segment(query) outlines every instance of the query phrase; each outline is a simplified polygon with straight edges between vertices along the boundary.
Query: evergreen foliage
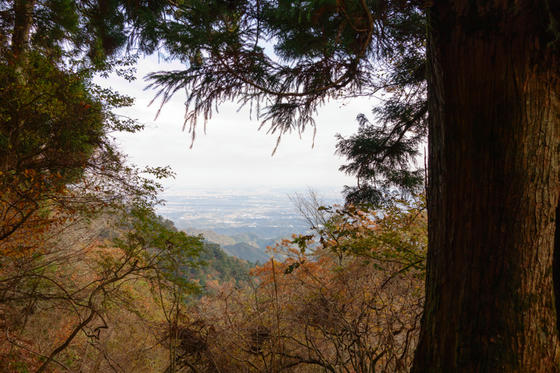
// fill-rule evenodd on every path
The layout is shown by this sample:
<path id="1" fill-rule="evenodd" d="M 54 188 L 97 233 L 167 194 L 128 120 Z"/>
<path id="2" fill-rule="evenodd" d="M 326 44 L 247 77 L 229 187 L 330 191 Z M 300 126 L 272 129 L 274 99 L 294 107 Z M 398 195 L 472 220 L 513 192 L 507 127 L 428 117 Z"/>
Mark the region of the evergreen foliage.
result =
<path id="1" fill-rule="evenodd" d="M 110 332 L 105 335 L 102 331 L 120 325 L 112 317 L 136 317 L 143 325 L 142 338 L 151 340 L 152 346 L 135 351 L 142 357 L 125 356 L 124 361 L 135 364 L 157 345 L 159 351 L 151 355 L 161 357 L 162 347 L 173 355 L 173 333 L 187 296 L 200 290 L 190 272 L 202 264 L 198 257 L 203 247 L 201 238 L 186 235 L 156 215 L 153 210 L 160 188 L 158 179 L 172 175 L 167 168 L 155 167 L 141 171 L 124 163 L 124 157 L 112 146 L 111 133 L 115 131 L 136 132 L 143 127 L 131 119 L 118 116 L 111 110 L 132 104 L 132 99 L 92 83 L 94 75 L 115 72 L 130 80 L 133 56 L 127 55 L 121 60 L 116 58 L 117 51 L 128 48 L 151 52 L 156 45 L 146 27 L 160 16 L 167 1 L 117 1 L 15 0 L 0 2 L 0 185 L 0 301 L 1 305 L 0 370 L 45 372 L 60 367 L 66 369 L 96 371 L 114 368 L 115 359 L 107 354 L 116 349 Z M 163 346 L 162 336 L 152 336 L 155 324 L 158 330 L 166 327 L 168 346 Z M 88 346 L 103 353 L 95 358 L 86 350 Z M 135 333 L 135 327 L 129 326 L 119 337 Z M 146 306 L 155 321 L 142 315 Z M 143 300 L 132 298 L 143 290 Z"/>
<path id="2" fill-rule="evenodd" d="M 141 29 L 142 17 L 155 16 L 158 12 L 139 14 L 149 4 L 117 1 L 97 2 L 15 0 L 0 2 L 0 93 L 2 105 L 0 112 L 0 240 L 4 247 L 21 248 L 22 236 L 40 226 L 45 229 L 56 220 L 62 220 L 79 210 L 85 214 L 91 214 L 109 206 L 120 208 L 133 202 L 145 207 L 154 203 L 156 199 L 157 182 L 144 178 L 138 170 L 124 164 L 122 155 L 113 147 L 110 134 L 114 131 L 138 131 L 142 126 L 127 118 L 120 117 L 111 110 L 132 104 L 132 99 L 96 85 L 92 80 L 96 74 L 107 74 L 113 71 L 130 79 L 130 65 L 134 58 L 115 59 L 113 55 L 121 48 L 134 43 L 143 43 L 144 37 L 134 39 L 133 28 Z M 157 178 L 170 175 L 167 169 L 156 168 L 145 170 Z M 94 26 L 102 20 L 107 24 Z M 55 212 L 59 218 L 48 217 Z M 20 237 L 11 237 L 17 231 Z"/>
<path id="3" fill-rule="evenodd" d="M 24 50 L 33 50 L 47 56 L 51 61 L 59 63 L 69 63 L 92 64 L 99 68 L 105 66 L 109 58 L 123 49 L 152 53 L 157 45 L 157 36 L 153 34 L 154 24 L 164 16 L 169 2 L 160 0 L 115 0 L 93 1 L 49 0 L 2 0 L 0 4 L 0 46 L 3 54 L 12 53 L 17 59 Z"/>
<path id="4" fill-rule="evenodd" d="M 382 93 L 386 96 L 374 111 L 375 125 L 368 121 L 363 114 L 358 117 L 360 128 L 358 134 L 347 139 L 339 138 L 338 151 L 351 161 L 342 170 L 359 178 L 358 188 L 347 188 L 348 201 L 377 202 L 387 189 L 397 187 L 406 192 L 417 191 L 423 180 L 423 170 L 411 168 L 411 163 L 419 153 L 418 146 L 425 138 L 427 109 L 425 93 L 425 23 L 421 2 L 409 1 L 247 1 L 198 1 L 174 4 L 175 15 L 160 26 L 162 43 L 170 55 L 186 62 L 185 70 L 150 74 L 151 87 L 158 89 L 157 95 L 163 106 L 178 89 L 187 91 L 185 126 L 189 125 L 194 140 L 197 119 L 209 119 L 217 104 L 225 100 L 237 100 L 242 105 L 250 105 L 264 125 L 269 125 L 269 132 L 278 135 L 278 140 L 287 132 L 304 130 L 315 125 L 314 115 L 319 106 L 332 99 Z"/>
<path id="5" fill-rule="evenodd" d="M 59 174 L 58 182 L 63 184 L 74 181 L 79 177 L 93 151 L 100 146 L 105 132 L 102 102 L 92 94 L 90 88 L 80 75 L 59 70 L 40 54 L 35 53 L 28 55 L 28 63 L 18 70 L 4 60 L 0 67 L 0 99 L 2 103 L 0 110 L 0 163 L 3 172 L 21 173 L 25 170 L 40 173 Z"/>

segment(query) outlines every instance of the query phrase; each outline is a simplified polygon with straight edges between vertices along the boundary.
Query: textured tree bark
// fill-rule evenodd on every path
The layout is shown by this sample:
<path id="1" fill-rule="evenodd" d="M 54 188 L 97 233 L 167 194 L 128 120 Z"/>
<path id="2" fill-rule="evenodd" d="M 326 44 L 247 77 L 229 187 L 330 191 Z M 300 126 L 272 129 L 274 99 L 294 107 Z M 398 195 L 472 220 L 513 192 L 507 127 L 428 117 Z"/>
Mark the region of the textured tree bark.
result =
<path id="1" fill-rule="evenodd" d="M 551 46 L 554 36 L 549 27 L 552 16 L 559 16 L 558 5 L 551 6 L 547 0 L 453 0 L 435 2 L 429 13 L 428 37 L 430 126 L 429 141 L 429 184 L 428 189 L 429 235 L 425 312 L 413 372 L 560 372 L 560 351 L 553 281 L 553 255 L 555 246 L 556 214 L 560 191 L 560 52 Z"/>
<path id="2" fill-rule="evenodd" d="M 33 17 L 33 10 L 36 0 L 14 0 L 14 29 L 12 37 L 12 51 L 14 55 L 18 57 L 27 49 L 29 41 Z"/>

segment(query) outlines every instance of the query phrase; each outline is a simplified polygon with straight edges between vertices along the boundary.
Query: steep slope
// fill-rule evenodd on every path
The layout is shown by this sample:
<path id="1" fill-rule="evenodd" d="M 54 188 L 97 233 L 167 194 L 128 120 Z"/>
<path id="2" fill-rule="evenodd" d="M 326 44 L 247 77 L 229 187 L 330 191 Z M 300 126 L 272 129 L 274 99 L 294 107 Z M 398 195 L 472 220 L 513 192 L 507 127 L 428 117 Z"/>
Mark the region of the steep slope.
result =
<path id="1" fill-rule="evenodd" d="M 243 233 L 230 236 L 220 234 L 210 230 L 202 230 L 191 228 L 185 230 L 188 234 L 195 235 L 201 234 L 207 242 L 219 244 L 224 251 L 228 254 L 247 261 L 255 263 L 258 262 L 263 263 L 270 259 L 270 256 L 267 251 L 267 246 L 273 246 L 279 240 L 275 239 L 262 238 L 256 234 L 248 233 Z"/>
<path id="2" fill-rule="evenodd" d="M 223 246 L 223 250 L 238 258 L 246 260 L 252 262 L 257 263 L 255 262 L 263 263 L 269 260 L 270 256 L 260 248 L 244 242 L 239 242 L 232 245 Z"/>
<path id="3" fill-rule="evenodd" d="M 218 244 L 205 242 L 200 258 L 205 264 L 199 268 L 191 269 L 191 275 L 198 280 L 204 291 L 204 287 L 209 280 L 217 280 L 220 282 L 226 282 L 233 281 L 238 284 L 249 280 L 249 271 L 253 264 L 249 262 L 227 254 Z"/>

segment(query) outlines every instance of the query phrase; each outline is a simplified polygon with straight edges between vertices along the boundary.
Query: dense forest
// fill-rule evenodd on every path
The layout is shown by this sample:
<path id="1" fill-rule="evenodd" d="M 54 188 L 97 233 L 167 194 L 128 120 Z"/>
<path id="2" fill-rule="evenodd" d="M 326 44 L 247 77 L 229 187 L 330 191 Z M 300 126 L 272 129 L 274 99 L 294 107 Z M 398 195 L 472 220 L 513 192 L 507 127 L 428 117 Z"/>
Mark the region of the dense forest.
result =
<path id="1" fill-rule="evenodd" d="M 270 0 L 0 0 L 0 372 L 23 372 L 560 372 L 560 2 L 549 0 L 312 0 L 308 1 Z M 153 53 L 182 64 L 183 70 L 151 72 L 146 78 L 148 92 L 161 111 L 177 91 L 186 92 L 184 126 L 194 142 L 197 132 L 226 100 L 247 107 L 278 141 L 292 132 L 315 130 L 317 111 L 331 100 L 361 96 L 378 97 L 370 115 L 358 114 L 358 131 L 350 137 L 339 136 L 336 151 L 347 159 L 340 170 L 356 177 L 357 185 L 344 188 L 344 206 L 323 206 L 314 198 L 300 200 L 298 208 L 309 224 L 309 234 L 294 234 L 270 248 L 272 259 L 257 265 L 230 256 L 200 235 L 187 235 L 156 214 L 162 179 L 174 176 L 171 169 L 156 166 L 141 169 L 129 163 L 114 143 L 115 132 L 139 132 L 144 126 L 116 111 L 133 103 L 131 97 L 96 83 L 99 77 L 118 76 L 132 81 L 136 64 Z M 428 153 L 421 168 L 417 161 L 427 141 Z"/>

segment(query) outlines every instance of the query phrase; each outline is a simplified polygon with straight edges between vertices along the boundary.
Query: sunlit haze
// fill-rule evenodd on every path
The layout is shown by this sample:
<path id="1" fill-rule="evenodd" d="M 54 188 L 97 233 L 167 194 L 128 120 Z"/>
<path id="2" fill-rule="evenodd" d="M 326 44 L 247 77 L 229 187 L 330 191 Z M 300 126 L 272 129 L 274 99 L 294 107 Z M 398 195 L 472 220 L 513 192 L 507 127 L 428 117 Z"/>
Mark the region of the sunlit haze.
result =
<path id="1" fill-rule="evenodd" d="M 101 83 L 135 98 L 135 105 L 119 112 L 138 120 L 147 127 L 142 132 L 134 134 L 117 134 L 116 138 L 121 150 L 128 155 L 131 162 L 139 166 L 171 166 L 176 175 L 175 179 L 165 181 L 166 193 L 181 194 L 185 191 L 199 190 L 240 190 L 256 192 L 267 191 L 271 188 L 284 188 L 296 190 L 312 189 L 339 192 L 344 185 L 354 185 L 355 179 L 337 170 L 345 160 L 335 154 L 336 132 L 346 137 L 357 130 L 356 115 L 361 112 L 369 112 L 372 106 L 371 98 L 327 103 L 316 115 L 317 131 L 313 147 L 313 129 L 307 129 L 300 138 L 296 132 L 284 136 L 275 155 L 271 156 L 277 137 L 266 133 L 266 127 L 258 131 L 259 123 L 255 116 L 251 119 L 248 107 L 239 111 L 237 103 L 227 102 L 218 107 L 219 112 L 207 123 L 205 135 L 202 120 L 197 129 L 197 137 L 191 149 L 191 134 L 182 130 L 184 113 L 184 92 L 180 92 L 164 106 L 159 117 L 155 119 L 160 102 L 148 106 L 155 94 L 153 90 L 144 90 L 147 84 L 143 77 L 151 71 L 182 69 L 180 63 L 166 63 L 153 56 L 139 61 L 136 81 L 131 83 L 119 78 L 108 79 Z"/>

